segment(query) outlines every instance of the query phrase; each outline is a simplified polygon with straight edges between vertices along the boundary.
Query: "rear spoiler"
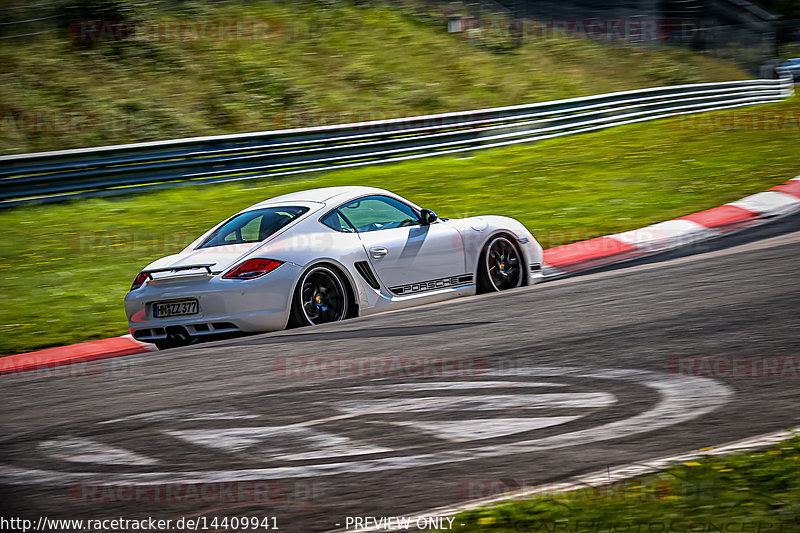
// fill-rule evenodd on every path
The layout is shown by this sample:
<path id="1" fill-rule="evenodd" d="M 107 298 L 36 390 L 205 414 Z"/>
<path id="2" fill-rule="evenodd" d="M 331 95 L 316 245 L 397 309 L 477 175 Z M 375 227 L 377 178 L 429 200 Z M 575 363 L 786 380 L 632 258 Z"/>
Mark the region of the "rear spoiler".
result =
<path id="1" fill-rule="evenodd" d="M 152 274 L 164 272 L 175 272 L 187 270 L 204 269 L 211 275 L 213 274 L 211 267 L 215 265 L 215 263 L 210 264 L 204 264 L 184 265 L 147 269 L 142 271 L 141 273 L 146 275 L 150 280 L 154 280 Z"/>

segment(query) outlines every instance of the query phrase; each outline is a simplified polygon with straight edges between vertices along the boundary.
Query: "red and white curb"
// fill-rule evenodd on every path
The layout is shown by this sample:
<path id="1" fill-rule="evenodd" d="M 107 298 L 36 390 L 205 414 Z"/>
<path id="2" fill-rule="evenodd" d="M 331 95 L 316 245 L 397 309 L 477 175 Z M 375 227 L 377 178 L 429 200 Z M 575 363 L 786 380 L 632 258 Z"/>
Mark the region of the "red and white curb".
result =
<path id="1" fill-rule="evenodd" d="M 83 363 L 122 356 L 147 352 L 156 349 L 153 345 L 137 341 L 129 335 L 97 340 L 8 356 L 0 358 L 0 375 L 11 374 L 23 374 L 27 372 L 35 372 L 64 365 Z"/>
<path id="2" fill-rule="evenodd" d="M 581 476 L 574 477 L 564 481 L 533 486 L 496 496 L 472 500 L 456 505 L 431 509 L 410 517 L 409 522 L 414 525 L 417 521 L 432 517 L 453 517 L 457 514 L 513 501 L 546 498 L 557 499 L 559 494 L 591 488 L 600 488 L 628 479 L 662 471 L 670 466 L 695 461 L 702 458 L 763 449 L 796 436 L 797 432 L 782 430 L 712 447 L 705 448 L 685 453 L 606 469 Z M 361 528 L 360 531 L 380 531 L 376 528 Z M 384 529 L 382 531 L 395 531 Z"/>
<path id="3" fill-rule="evenodd" d="M 725 205 L 634 230 L 560 246 L 545 250 L 543 273 L 546 278 L 620 262 L 665 251 L 764 222 L 800 209 L 800 175 L 783 184 Z M 3 357 L 0 357 L 0 375 L 27 372 L 65 365 L 147 352 L 155 349 L 153 345 L 137 341 L 127 335 Z"/>
<path id="4" fill-rule="evenodd" d="M 786 183 L 728 204 L 638 229 L 555 247 L 544 251 L 544 277 L 551 277 L 628 260 L 669 250 L 736 230 L 756 225 L 800 209 L 800 175 Z"/>

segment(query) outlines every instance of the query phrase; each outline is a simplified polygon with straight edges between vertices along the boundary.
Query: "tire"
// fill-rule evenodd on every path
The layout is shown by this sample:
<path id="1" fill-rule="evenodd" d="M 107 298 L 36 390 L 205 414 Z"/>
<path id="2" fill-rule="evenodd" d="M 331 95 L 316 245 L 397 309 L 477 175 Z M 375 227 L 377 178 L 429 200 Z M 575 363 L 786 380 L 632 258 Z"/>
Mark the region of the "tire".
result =
<path id="1" fill-rule="evenodd" d="M 517 245 L 511 239 L 504 235 L 498 235 L 491 238 L 481 254 L 477 277 L 478 281 L 478 289 L 479 293 L 497 292 L 522 286 L 525 278 L 524 268 L 524 257 Z"/>
<path id="2" fill-rule="evenodd" d="M 347 318 L 350 306 L 350 295 L 343 277 L 332 268 L 324 265 L 319 265 L 311 268 L 303 274 L 298 282 L 293 300 L 292 311 L 292 322 L 298 326 L 307 326 L 340 321 Z"/>

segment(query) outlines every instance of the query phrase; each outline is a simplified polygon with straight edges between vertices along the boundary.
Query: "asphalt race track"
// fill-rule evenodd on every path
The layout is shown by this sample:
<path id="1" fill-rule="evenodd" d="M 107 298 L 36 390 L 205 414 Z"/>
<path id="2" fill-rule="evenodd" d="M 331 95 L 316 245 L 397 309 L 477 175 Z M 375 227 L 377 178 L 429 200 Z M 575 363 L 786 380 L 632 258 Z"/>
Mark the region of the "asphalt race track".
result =
<path id="1" fill-rule="evenodd" d="M 79 375 L 3 376 L 0 451 L 1 498 L 4 515 L 57 518 L 277 516 L 278 528 L 289 531 L 322 531 L 344 527 L 346 516 L 397 516 L 486 495 L 485 488 L 537 483 L 719 444 L 798 424 L 800 390 L 792 376 L 743 377 L 718 366 L 716 378 L 676 375 L 680 357 L 774 358 L 799 356 L 800 231 L 794 231 L 710 252 L 565 279 L 494 295 L 486 295 L 327 326 L 237 339 L 99 362 Z"/>

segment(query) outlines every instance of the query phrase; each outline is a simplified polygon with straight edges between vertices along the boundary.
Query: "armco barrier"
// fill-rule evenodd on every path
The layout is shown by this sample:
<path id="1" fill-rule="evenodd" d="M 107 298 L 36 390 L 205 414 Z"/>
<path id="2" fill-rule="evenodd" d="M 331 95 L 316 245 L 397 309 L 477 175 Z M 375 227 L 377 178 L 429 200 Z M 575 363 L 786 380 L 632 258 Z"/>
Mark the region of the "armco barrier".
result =
<path id="1" fill-rule="evenodd" d="M 793 84 L 789 78 L 695 84 L 635 90 L 533 104 L 359 123 L 206 137 L 5 156 L 0 157 L 0 208 L 35 201 L 56 201 L 70 198 L 123 193 L 155 188 L 260 178 L 411 159 L 539 140 L 661 118 L 779 101 L 793 94 Z"/>

